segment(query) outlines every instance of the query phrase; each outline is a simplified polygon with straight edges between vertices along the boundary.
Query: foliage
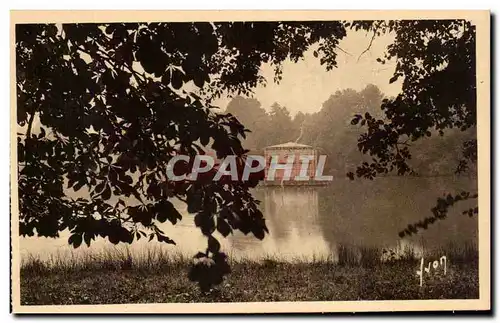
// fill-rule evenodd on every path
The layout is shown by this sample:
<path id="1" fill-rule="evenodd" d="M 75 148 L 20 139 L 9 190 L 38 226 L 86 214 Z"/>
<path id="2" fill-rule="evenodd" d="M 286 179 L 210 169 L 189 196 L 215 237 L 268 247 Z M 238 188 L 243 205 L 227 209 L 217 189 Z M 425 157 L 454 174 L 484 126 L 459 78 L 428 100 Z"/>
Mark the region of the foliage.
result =
<path id="1" fill-rule="evenodd" d="M 99 236 L 113 243 L 129 243 L 142 238 L 175 244 L 157 225 L 167 221 L 176 224 L 182 217 L 170 201 L 175 198 L 186 202 L 196 225 L 207 238 L 208 246 L 202 255 L 225 268 L 225 257 L 213 235 L 217 231 L 225 237 L 235 229 L 262 239 L 267 231 L 263 216 L 257 208 L 258 203 L 248 191 L 256 182 L 171 181 L 166 177 L 168 161 L 177 154 L 191 155 L 202 154 L 207 145 L 221 158 L 231 154 L 242 160 L 246 152 L 240 143 L 248 130 L 231 114 L 218 112 L 210 101 L 225 91 L 244 94 L 265 80 L 258 74 L 261 63 L 271 63 L 275 68 L 277 80 L 281 78 L 281 63 L 287 58 L 297 62 L 312 43 L 318 43 L 322 63 L 329 69 L 336 66 L 335 46 L 346 33 L 342 22 L 277 22 L 247 23 L 238 22 L 208 23 L 186 23 L 38 24 L 16 24 L 16 71 L 18 144 L 20 235 L 54 237 L 64 230 L 72 231 L 68 242 L 76 248 L 84 242 L 88 245 Z M 208 275 L 191 274 L 193 280 L 201 280 Z M 175 172 L 186 172 L 185 166 Z"/>
<path id="2" fill-rule="evenodd" d="M 373 31 L 374 38 L 380 33 L 393 32 L 396 37 L 393 43 L 388 46 L 385 56 L 377 60 L 383 65 L 387 60 L 396 60 L 395 72 L 389 83 L 403 78 L 402 92 L 394 98 L 384 100 L 381 107 L 384 113 L 384 118 L 377 118 L 368 113 L 356 115 L 352 120 L 353 125 L 360 123 L 367 130 L 358 139 L 358 147 L 360 151 L 371 156 L 371 163 L 365 162 L 356 169 L 356 176 L 371 179 L 380 174 L 386 174 L 394 171 L 399 175 L 416 174 L 408 162 L 413 157 L 410 151 L 411 143 L 436 134 L 444 135 L 445 130 L 454 129 L 465 131 L 476 127 L 476 82 L 475 27 L 469 21 L 457 20 L 440 21 L 431 20 L 376 22 L 368 25 L 362 22 L 354 22 L 350 28 L 361 28 Z M 417 227 L 424 228 L 437 219 L 445 218 L 448 208 L 458 200 L 450 195 L 444 199 L 438 199 L 437 206 L 433 210 L 434 216 L 407 228 L 400 235 L 415 233 Z M 465 142 L 463 148 L 463 157 L 456 168 L 457 172 L 465 171 L 469 165 L 477 163 L 476 142 L 474 138 Z M 477 198 L 477 194 L 465 193 L 469 198 Z M 355 174 L 349 171 L 348 175 L 352 180 Z"/>

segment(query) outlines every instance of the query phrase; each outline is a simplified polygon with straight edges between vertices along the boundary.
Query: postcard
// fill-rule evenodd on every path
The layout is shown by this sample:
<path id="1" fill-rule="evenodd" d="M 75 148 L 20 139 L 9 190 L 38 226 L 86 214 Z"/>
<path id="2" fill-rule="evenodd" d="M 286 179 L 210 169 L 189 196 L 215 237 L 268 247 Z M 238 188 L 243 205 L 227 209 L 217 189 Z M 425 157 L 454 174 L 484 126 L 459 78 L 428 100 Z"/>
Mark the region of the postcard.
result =
<path id="1" fill-rule="evenodd" d="M 490 15 L 489 11 L 11 11 L 11 300 L 13 313 L 299 313 L 453 311 L 491 311 L 490 160 Z"/>

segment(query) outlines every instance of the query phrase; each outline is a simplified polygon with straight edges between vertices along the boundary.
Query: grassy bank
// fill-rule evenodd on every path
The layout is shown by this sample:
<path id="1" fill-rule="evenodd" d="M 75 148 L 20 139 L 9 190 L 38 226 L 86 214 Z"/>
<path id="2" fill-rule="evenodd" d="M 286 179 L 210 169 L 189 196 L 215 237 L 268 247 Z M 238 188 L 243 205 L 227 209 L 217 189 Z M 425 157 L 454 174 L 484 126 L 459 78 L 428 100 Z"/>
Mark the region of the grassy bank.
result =
<path id="1" fill-rule="evenodd" d="M 300 301 L 364 300 L 403 299 L 462 299 L 479 297 L 477 250 L 471 246 L 455 247 L 425 256 L 426 263 L 437 259 L 444 253 L 448 259 L 446 275 L 440 270 L 424 275 L 423 287 L 419 287 L 419 279 L 415 272 L 420 269 L 420 261 L 411 251 L 382 261 L 383 250 L 341 247 L 336 258 L 307 261 L 282 262 L 269 257 L 260 261 L 243 260 L 231 261 L 232 272 L 223 283 L 210 293 L 202 293 L 187 277 L 190 259 L 180 256 L 172 256 L 159 251 L 148 251 L 141 257 L 133 257 L 125 252 L 117 254 L 107 253 L 91 255 L 76 259 L 53 258 L 49 261 L 42 261 L 32 257 L 23 262 L 21 270 L 21 303 L 27 305 L 72 304 L 151 303 L 182 302 L 233 302 Z"/>

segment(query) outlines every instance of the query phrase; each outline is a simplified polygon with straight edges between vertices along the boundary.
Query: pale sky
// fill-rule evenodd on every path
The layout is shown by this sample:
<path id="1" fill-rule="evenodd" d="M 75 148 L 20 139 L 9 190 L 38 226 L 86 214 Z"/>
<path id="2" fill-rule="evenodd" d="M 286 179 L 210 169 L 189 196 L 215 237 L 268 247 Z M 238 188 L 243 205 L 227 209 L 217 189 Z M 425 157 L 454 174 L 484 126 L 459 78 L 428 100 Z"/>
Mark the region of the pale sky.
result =
<path id="1" fill-rule="evenodd" d="M 398 94 L 401 88 L 401 82 L 388 83 L 393 74 L 395 66 L 394 61 L 383 65 L 375 61 L 377 57 L 382 57 L 387 45 L 393 40 L 393 35 L 385 35 L 375 38 L 369 51 L 363 54 L 358 62 L 358 58 L 363 51 L 368 48 L 372 35 L 363 31 L 352 31 L 340 42 L 339 46 L 350 55 L 346 54 L 339 50 L 337 58 L 338 67 L 328 72 L 326 70 L 326 66 L 321 66 L 319 58 L 313 57 L 313 48 L 307 51 L 303 60 L 296 63 L 285 61 L 283 68 L 283 78 L 279 85 L 273 82 L 273 68 L 268 64 L 261 66 L 261 73 L 267 80 L 267 86 L 259 86 L 254 91 L 254 97 L 260 101 L 264 109 L 268 110 L 271 105 L 276 102 L 287 107 L 293 116 L 299 111 L 311 113 L 319 111 L 322 105 L 335 91 L 350 88 L 361 91 L 366 85 L 371 83 L 377 85 L 386 96 L 393 96 Z M 214 103 L 224 110 L 231 99 L 227 97 L 216 99 Z"/>

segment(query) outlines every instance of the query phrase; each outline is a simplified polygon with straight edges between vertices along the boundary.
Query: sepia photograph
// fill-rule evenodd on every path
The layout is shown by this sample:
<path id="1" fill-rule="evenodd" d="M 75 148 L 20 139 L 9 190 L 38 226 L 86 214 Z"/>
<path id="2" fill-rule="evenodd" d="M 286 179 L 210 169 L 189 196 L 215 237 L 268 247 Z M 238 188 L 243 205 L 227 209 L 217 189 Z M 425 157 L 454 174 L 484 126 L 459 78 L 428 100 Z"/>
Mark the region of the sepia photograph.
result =
<path id="1" fill-rule="evenodd" d="M 478 11 L 11 11 L 11 257 L 12 311 L 16 313 L 220 313 L 427 311 L 491 310 L 490 245 L 490 12 Z"/>

